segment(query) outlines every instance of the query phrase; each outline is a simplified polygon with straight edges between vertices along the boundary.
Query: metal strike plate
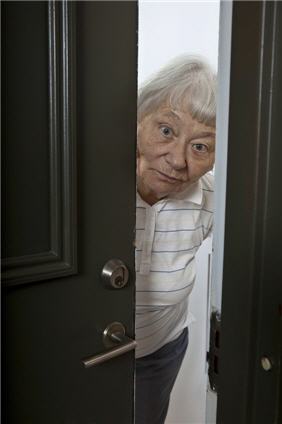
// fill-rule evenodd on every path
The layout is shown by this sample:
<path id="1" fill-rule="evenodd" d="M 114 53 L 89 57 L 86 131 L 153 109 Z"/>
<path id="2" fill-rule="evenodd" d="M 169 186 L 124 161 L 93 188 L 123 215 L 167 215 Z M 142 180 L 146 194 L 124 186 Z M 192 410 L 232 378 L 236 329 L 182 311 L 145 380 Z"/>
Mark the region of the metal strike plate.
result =
<path id="1" fill-rule="evenodd" d="M 106 287 L 113 289 L 120 289 L 126 286 L 127 283 L 129 278 L 129 273 L 127 268 L 123 262 L 121 260 L 117 259 L 112 259 L 107 262 L 103 268 L 101 275 L 103 281 Z"/>
<path id="2" fill-rule="evenodd" d="M 209 365 L 208 372 L 210 387 L 212 391 L 217 392 L 218 390 L 219 365 L 220 343 L 221 320 L 221 316 L 218 311 L 214 311 L 211 315 L 210 330 L 210 346 L 209 351 L 207 355 Z"/>

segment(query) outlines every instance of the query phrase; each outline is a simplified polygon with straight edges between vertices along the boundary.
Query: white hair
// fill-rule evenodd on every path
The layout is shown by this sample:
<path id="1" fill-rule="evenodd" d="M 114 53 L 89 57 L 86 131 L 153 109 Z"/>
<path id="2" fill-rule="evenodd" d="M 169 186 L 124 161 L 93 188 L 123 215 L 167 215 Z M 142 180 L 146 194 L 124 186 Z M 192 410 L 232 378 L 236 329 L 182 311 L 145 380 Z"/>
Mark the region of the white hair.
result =
<path id="1" fill-rule="evenodd" d="M 194 119 L 207 125 L 215 126 L 216 106 L 216 75 L 206 61 L 202 57 L 191 55 L 181 55 L 171 61 L 146 81 L 139 89 L 138 104 L 138 120 L 140 121 L 147 115 L 158 109 L 162 104 L 168 104 L 172 109 L 187 110 Z"/>

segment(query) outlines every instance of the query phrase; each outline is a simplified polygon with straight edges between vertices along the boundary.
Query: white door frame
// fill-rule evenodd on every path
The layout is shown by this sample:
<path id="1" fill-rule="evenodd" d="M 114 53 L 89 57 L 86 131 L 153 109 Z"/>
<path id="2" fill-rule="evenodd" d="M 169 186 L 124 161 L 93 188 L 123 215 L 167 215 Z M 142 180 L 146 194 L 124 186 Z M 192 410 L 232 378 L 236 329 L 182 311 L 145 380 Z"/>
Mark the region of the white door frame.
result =
<path id="1" fill-rule="evenodd" d="M 217 103 L 216 134 L 215 182 L 215 206 L 214 221 L 213 244 L 213 250 L 211 262 L 211 274 L 208 297 L 207 326 L 208 335 L 207 340 L 207 353 L 209 350 L 209 342 L 210 316 L 213 311 L 221 312 L 221 304 L 223 269 L 225 222 L 225 210 L 226 188 L 227 166 L 228 135 L 229 113 L 229 97 L 230 75 L 231 51 L 232 13 L 233 5 L 232 0 L 228 1 L 221 1 L 220 8 L 219 41 L 218 80 L 218 99 Z M 208 424 L 216 423 L 217 395 L 210 387 L 207 374 L 206 422 Z"/>

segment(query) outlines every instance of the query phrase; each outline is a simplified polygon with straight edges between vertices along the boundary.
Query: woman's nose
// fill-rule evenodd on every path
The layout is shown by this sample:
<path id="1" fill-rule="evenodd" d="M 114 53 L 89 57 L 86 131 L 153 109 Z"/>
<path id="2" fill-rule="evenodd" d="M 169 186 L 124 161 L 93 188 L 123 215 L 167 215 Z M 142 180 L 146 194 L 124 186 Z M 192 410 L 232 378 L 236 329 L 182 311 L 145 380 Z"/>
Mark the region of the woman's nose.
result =
<path id="1" fill-rule="evenodd" d="M 167 154 L 166 159 L 169 164 L 173 169 L 178 170 L 186 168 L 187 164 L 186 157 L 186 146 L 179 143 L 175 143 Z"/>

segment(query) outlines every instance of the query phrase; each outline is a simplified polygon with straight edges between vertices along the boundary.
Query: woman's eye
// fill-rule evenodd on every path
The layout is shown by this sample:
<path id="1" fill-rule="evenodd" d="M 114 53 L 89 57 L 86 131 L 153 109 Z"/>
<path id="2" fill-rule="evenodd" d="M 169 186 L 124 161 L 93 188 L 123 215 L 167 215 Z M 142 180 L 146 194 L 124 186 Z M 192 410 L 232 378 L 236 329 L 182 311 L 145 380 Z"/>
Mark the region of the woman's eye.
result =
<path id="1" fill-rule="evenodd" d="M 161 133 L 166 137 L 170 137 L 172 134 L 172 129 L 169 127 L 165 126 L 161 126 L 160 129 Z"/>
<path id="2" fill-rule="evenodd" d="M 202 153 L 206 153 L 208 150 L 207 146 L 205 144 L 197 143 L 192 145 L 193 150 L 195 150 L 197 152 Z"/>

